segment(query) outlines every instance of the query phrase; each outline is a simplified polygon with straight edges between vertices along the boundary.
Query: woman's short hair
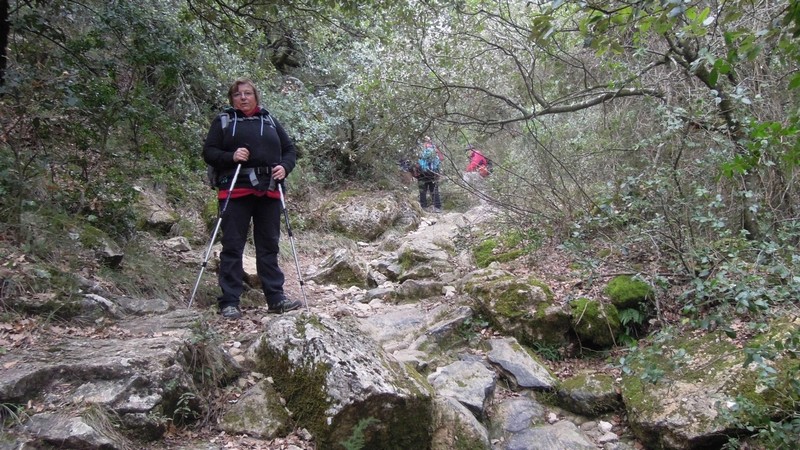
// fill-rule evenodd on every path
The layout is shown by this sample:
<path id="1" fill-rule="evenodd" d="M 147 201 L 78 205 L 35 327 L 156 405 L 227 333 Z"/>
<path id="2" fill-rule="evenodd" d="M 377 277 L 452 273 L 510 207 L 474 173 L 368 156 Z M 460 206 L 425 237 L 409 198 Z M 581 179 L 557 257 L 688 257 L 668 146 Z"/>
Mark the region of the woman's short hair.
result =
<path id="1" fill-rule="evenodd" d="M 243 85 L 247 85 L 251 87 L 253 91 L 256 103 L 256 106 L 261 106 L 260 98 L 258 90 L 252 80 L 245 78 L 237 78 L 232 84 L 229 88 L 228 93 L 228 98 L 230 105 L 233 105 L 233 94 L 238 92 L 239 86 Z"/>

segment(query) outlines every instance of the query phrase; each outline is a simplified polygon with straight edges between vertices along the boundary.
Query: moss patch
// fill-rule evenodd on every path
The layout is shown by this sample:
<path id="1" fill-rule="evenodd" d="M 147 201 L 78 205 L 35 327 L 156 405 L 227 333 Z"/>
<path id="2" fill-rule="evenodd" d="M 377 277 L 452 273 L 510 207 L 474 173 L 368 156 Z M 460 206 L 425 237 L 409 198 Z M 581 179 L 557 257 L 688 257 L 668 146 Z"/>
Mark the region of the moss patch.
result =
<path id="1" fill-rule="evenodd" d="M 398 259 L 398 263 L 401 267 L 404 272 L 408 271 L 418 260 L 415 256 L 413 251 L 407 250 L 400 255 Z"/>
<path id="2" fill-rule="evenodd" d="M 507 318 L 517 318 L 525 316 L 528 312 L 528 308 L 530 300 L 527 290 L 530 288 L 523 285 L 516 286 L 512 285 L 500 294 L 495 305 L 495 311 L 499 314 Z"/>
<path id="3" fill-rule="evenodd" d="M 209 230 L 213 230 L 215 226 L 218 219 L 219 209 L 219 203 L 217 199 L 213 198 L 204 204 L 202 215 L 203 220 Z"/>
<path id="4" fill-rule="evenodd" d="M 365 403 L 356 403 L 352 404 L 339 413 L 330 428 L 332 433 L 323 442 L 318 439 L 317 448 L 334 449 L 345 449 L 344 443 L 353 440 L 354 435 L 359 435 L 358 441 L 363 444 L 363 449 L 397 450 L 430 448 L 432 433 L 431 419 L 433 414 L 430 398 L 419 397 L 407 398 L 399 398 L 393 395 L 386 395 L 385 399 L 375 398 Z"/>
<path id="5" fill-rule="evenodd" d="M 518 230 L 512 230 L 496 238 L 487 238 L 481 241 L 478 245 L 474 247 L 472 253 L 478 267 L 484 268 L 493 262 L 508 262 L 519 258 L 529 253 L 537 248 L 541 245 L 541 237 L 534 233 L 524 233 Z"/>
<path id="6" fill-rule="evenodd" d="M 340 204 L 358 196 L 360 191 L 352 190 L 345 190 L 338 193 L 333 201 L 333 204 Z"/>
<path id="7" fill-rule="evenodd" d="M 112 240 L 103 231 L 91 225 L 85 224 L 80 233 L 80 241 L 83 246 L 87 248 L 97 248 L 106 242 Z"/>
<path id="8" fill-rule="evenodd" d="M 652 287 L 644 281 L 625 275 L 619 276 L 612 279 L 605 288 L 605 292 L 618 309 L 633 308 L 641 309 L 640 306 L 653 298 L 654 294 Z"/>
<path id="9" fill-rule="evenodd" d="M 289 360 L 288 355 L 269 346 L 265 341 L 257 349 L 256 371 L 273 378 L 275 387 L 281 394 L 286 401 L 286 406 L 293 414 L 293 418 L 298 426 L 307 428 L 315 437 L 323 439 L 329 434 L 325 413 L 330 406 L 330 402 L 325 391 L 325 381 L 329 370 L 328 366 L 310 364 L 298 365 L 292 364 Z"/>
<path id="10" fill-rule="evenodd" d="M 493 253 L 498 244 L 496 240 L 492 239 L 486 239 L 478 244 L 472 251 L 474 257 L 476 261 L 476 265 L 481 268 L 487 267 L 491 262 L 493 257 Z"/>

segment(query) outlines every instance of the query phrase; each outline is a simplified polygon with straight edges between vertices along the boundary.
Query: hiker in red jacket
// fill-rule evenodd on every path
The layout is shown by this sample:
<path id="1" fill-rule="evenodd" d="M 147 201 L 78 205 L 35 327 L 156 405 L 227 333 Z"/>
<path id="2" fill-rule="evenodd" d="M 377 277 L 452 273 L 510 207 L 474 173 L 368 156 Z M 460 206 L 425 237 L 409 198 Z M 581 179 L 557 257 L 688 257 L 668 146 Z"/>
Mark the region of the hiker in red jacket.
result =
<path id="1" fill-rule="evenodd" d="M 489 163 L 487 158 L 477 149 L 470 145 L 467 149 L 469 160 L 469 162 L 464 172 L 478 172 L 480 176 L 484 178 L 488 176 L 490 172 L 488 167 Z"/>

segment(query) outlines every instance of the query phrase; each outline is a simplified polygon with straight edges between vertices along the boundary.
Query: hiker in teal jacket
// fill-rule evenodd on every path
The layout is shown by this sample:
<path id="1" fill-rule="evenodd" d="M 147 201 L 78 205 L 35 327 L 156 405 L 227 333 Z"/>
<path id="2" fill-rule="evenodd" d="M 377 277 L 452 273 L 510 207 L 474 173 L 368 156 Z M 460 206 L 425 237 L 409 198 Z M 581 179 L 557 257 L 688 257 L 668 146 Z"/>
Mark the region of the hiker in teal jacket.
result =
<path id="1" fill-rule="evenodd" d="M 426 211 L 429 205 L 428 198 L 428 191 L 431 195 L 431 202 L 433 205 L 433 211 L 439 213 L 442 207 L 439 191 L 439 179 L 441 172 L 441 163 L 443 156 L 436 146 L 432 141 L 430 137 L 425 136 L 422 146 L 421 153 L 418 162 L 419 168 L 417 178 L 418 182 L 420 206 Z"/>
<path id="2" fill-rule="evenodd" d="M 260 98 L 253 82 L 246 79 L 238 79 L 229 87 L 228 98 L 232 107 L 226 110 L 227 115 L 217 116 L 211 125 L 203 147 L 204 161 L 216 169 L 219 204 L 230 198 L 221 222 L 222 240 L 218 281 L 222 293 L 218 300 L 219 311 L 225 318 L 238 319 L 241 315 L 239 303 L 244 286 L 244 273 L 242 259 L 250 225 L 252 220 L 257 271 L 270 313 L 280 313 L 301 307 L 301 302 L 287 299 L 283 290 L 285 278 L 278 264 L 281 206 L 280 194 L 275 188 L 275 182 L 282 182 L 296 165 L 296 148 L 279 122 L 270 116 L 269 112 L 260 105 Z M 238 164 L 242 166 L 236 183 L 229 192 L 232 177 Z"/>

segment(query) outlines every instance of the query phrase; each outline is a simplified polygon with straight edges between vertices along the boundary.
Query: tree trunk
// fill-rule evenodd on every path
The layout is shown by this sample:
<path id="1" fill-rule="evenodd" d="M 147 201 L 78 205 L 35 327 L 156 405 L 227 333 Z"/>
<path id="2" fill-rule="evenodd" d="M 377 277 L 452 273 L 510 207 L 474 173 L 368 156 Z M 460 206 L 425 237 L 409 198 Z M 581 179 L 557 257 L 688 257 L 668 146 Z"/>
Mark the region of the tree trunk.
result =
<path id="1" fill-rule="evenodd" d="M 7 64 L 7 52 L 8 38 L 10 30 L 10 25 L 8 16 L 9 6 L 8 0 L 0 0 L 0 86 L 5 85 L 5 75 Z"/>

